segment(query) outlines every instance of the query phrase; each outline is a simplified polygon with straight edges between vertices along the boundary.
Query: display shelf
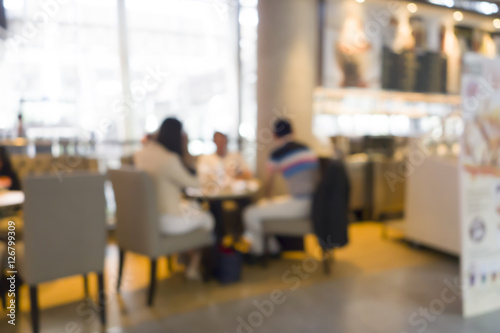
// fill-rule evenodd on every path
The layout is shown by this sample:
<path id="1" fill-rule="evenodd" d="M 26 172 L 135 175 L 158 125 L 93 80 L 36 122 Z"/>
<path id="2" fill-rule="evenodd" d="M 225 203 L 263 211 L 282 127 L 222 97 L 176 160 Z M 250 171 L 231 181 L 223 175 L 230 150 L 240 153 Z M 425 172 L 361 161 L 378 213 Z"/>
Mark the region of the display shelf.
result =
<path id="1" fill-rule="evenodd" d="M 314 93 L 314 110 L 315 114 L 331 114 L 335 115 L 358 114 L 404 115 L 413 118 L 418 118 L 430 116 L 444 116 L 455 111 L 459 108 L 461 100 L 460 95 L 436 94 L 431 94 L 364 89 L 360 88 L 331 89 L 323 88 L 317 88 Z"/>

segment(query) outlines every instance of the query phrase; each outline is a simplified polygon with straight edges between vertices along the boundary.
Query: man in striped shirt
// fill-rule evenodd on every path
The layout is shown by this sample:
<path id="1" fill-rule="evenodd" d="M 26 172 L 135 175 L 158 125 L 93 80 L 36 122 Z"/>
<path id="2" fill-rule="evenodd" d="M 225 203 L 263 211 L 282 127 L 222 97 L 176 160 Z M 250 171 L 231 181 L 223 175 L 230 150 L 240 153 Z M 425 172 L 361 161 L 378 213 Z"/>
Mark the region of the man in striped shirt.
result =
<path id="1" fill-rule="evenodd" d="M 247 208 L 244 213 L 244 221 L 246 230 L 245 235 L 252 243 L 251 253 L 259 256 L 263 254 L 264 248 L 262 229 L 262 222 L 267 219 L 283 219 L 308 218 L 310 214 L 311 199 L 316 183 L 318 172 L 318 159 L 314 152 L 306 146 L 294 140 L 292 127 L 289 121 L 284 119 L 278 119 L 274 125 L 273 132 L 278 147 L 272 152 L 268 165 L 268 171 L 269 175 L 264 187 L 266 198 L 262 199 L 258 203 Z M 271 197 L 274 180 L 278 173 L 282 174 L 288 186 L 289 195 Z M 276 240 L 272 238 L 269 248 L 271 252 L 278 252 L 279 248 Z"/>

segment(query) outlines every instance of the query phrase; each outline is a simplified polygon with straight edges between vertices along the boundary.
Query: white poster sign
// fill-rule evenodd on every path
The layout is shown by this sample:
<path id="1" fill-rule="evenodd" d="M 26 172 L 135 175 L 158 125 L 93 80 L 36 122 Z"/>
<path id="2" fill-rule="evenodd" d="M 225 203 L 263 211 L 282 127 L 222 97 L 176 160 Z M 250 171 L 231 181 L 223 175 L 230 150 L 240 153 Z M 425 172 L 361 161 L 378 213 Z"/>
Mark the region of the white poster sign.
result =
<path id="1" fill-rule="evenodd" d="M 490 59 L 474 54 L 469 54 L 464 57 L 462 80 L 462 96 L 464 127 L 460 160 L 462 248 L 461 269 L 463 292 L 463 313 L 465 317 L 476 316 L 500 309 L 500 59 Z"/>

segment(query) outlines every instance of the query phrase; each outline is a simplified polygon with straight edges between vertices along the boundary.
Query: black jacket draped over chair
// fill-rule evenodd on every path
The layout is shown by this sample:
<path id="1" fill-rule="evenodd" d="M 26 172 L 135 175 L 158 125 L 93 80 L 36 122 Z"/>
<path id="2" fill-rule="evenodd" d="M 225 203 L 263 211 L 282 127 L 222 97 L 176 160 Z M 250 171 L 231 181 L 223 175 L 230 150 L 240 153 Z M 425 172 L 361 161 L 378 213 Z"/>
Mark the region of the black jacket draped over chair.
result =
<path id="1" fill-rule="evenodd" d="M 314 193 L 311 212 L 313 228 L 323 249 L 327 250 L 344 246 L 348 243 L 349 204 L 350 186 L 346 168 L 343 162 L 339 160 L 328 160 L 323 167 L 322 177 Z"/>

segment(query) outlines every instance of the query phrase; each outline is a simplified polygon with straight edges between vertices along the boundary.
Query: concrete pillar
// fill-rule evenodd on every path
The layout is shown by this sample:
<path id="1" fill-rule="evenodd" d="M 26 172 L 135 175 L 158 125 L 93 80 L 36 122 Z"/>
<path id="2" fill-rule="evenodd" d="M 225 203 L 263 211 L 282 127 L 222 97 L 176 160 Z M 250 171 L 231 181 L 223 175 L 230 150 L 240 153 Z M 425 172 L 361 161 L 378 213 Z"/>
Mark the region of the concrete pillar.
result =
<path id="1" fill-rule="evenodd" d="M 316 85 L 318 57 L 318 0 L 261 0 L 258 5 L 259 15 L 258 38 L 258 68 L 257 97 L 258 110 L 257 123 L 257 173 L 261 178 L 265 173 L 266 162 L 273 147 L 271 140 L 271 133 L 272 125 L 277 117 L 286 117 L 292 121 L 297 139 L 311 146 L 314 145 L 312 130 L 312 115 L 313 91 Z"/>
<path id="2" fill-rule="evenodd" d="M 136 140 L 141 137 L 135 132 L 137 127 L 135 123 L 136 122 L 135 115 L 135 111 L 132 100 L 130 100 L 132 95 L 131 88 L 130 70 L 129 61 L 129 54 L 127 24 L 127 12 L 125 0 L 117 0 L 118 12 L 119 51 L 120 55 L 120 64 L 122 83 L 122 94 L 123 100 L 120 105 L 123 109 L 123 122 L 118 125 L 118 129 L 119 139 L 127 141 L 130 140 Z"/>

